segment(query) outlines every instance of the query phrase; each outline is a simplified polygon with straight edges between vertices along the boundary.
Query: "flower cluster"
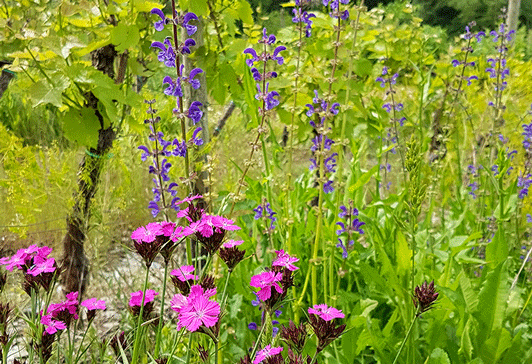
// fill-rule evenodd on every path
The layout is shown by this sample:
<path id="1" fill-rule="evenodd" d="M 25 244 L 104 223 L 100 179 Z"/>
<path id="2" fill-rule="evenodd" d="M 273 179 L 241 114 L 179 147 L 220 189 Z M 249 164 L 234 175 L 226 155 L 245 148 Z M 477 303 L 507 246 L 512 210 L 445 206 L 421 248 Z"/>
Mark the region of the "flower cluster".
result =
<path id="1" fill-rule="evenodd" d="M 260 44 L 264 44 L 263 50 L 261 54 L 259 54 L 252 48 L 248 48 L 244 50 L 244 54 L 248 54 L 252 56 L 252 58 L 246 60 L 246 64 L 250 67 L 254 79 L 255 79 L 258 92 L 255 96 L 257 100 L 262 101 L 262 107 L 259 107 L 259 114 L 263 116 L 265 115 L 266 111 L 270 110 L 279 105 L 279 100 L 275 98 L 280 96 L 277 91 L 269 91 L 269 84 L 266 80 L 277 77 L 277 73 L 273 71 L 267 71 L 267 65 L 268 61 L 272 61 L 280 65 L 284 64 L 284 59 L 280 54 L 280 52 L 286 50 L 286 46 L 277 46 L 273 51 L 273 53 L 269 53 L 267 49 L 268 45 L 274 45 L 276 42 L 276 37 L 273 35 L 268 35 L 265 27 L 263 30 L 263 37 L 257 42 Z M 255 62 L 262 62 L 262 72 L 254 67 Z"/>
<path id="2" fill-rule="evenodd" d="M 253 364 L 257 364 L 261 363 L 265 360 L 268 360 L 268 362 L 275 362 L 275 357 L 281 359 L 280 363 L 284 362 L 280 353 L 283 351 L 283 347 L 271 347 L 270 345 L 266 345 L 263 349 L 258 351 L 253 362 Z"/>
<path id="3" fill-rule="evenodd" d="M 288 288 L 293 287 L 293 272 L 299 268 L 292 264 L 296 262 L 300 259 L 291 256 L 283 250 L 274 251 L 277 256 L 269 270 L 260 273 L 251 277 L 250 286 L 261 289 L 256 294 L 265 310 L 269 312 L 275 311 L 277 307 L 286 296 Z"/>
<path id="4" fill-rule="evenodd" d="M 477 198 L 476 192 L 479 188 L 479 184 L 477 180 L 479 176 L 479 170 L 483 169 L 482 165 L 476 166 L 472 164 L 471 163 L 468 167 L 467 173 L 468 173 L 470 180 L 468 186 L 467 186 L 469 190 L 469 195 L 471 195 L 473 199 Z"/>
<path id="5" fill-rule="evenodd" d="M 320 171 L 320 155 L 323 159 L 324 173 L 320 178 L 323 178 L 323 191 L 326 193 L 334 192 L 333 181 L 327 177 L 336 171 L 336 161 L 337 153 L 330 153 L 334 141 L 326 136 L 332 129 L 324 127 L 327 120 L 331 119 L 339 113 L 339 103 L 333 103 L 331 104 L 320 98 L 317 90 L 314 90 L 315 97 L 313 99 L 313 104 L 305 104 L 308 108 L 306 115 L 312 120 L 308 123 L 314 128 L 314 137 L 312 143 L 311 151 L 315 157 L 310 159 L 311 164 L 309 170 L 316 170 Z"/>
<path id="6" fill-rule="evenodd" d="M 321 352 L 324 348 L 341 335 L 346 328 L 346 324 L 336 326 L 335 319 L 345 317 L 341 310 L 339 310 L 333 307 L 329 307 L 325 304 L 318 304 L 308 309 L 310 323 L 318 340 L 317 352 Z"/>
<path id="7" fill-rule="evenodd" d="M 340 206 L 341 211 L 338 215 L 338 217 L 345 220 L 345 224 L 342 220 L 336 223 L 340 228 L 336 232 L 339 237 L 337 247 L 342 249 L 342 256 L 345 260 L 347 258 L 348 254 L 347 248 L 354 246 L 353 233 L 364 234 L 364 231 L 361 227 L 366 224 L 358 219 L 359 210 L 353 207 L 353 201 L 350 200 L 348 208 L 344 205 Z M 341 238 L 343 234 L 347 234 L 347 243 L 344 244 Z"/>
<path id="8" fill-rule="evenodd" d="M 421 286 L 416 286 L 413 299 L 414 304 L 418 311 L 417 314 L 418 316 L 432 308 L 432 307 L 439 295 L 439 293 L 435 291 L 434 284 L 433 280 L 429 285 L 426 280 Z"/>
<path id="9" fill-rule="evenodd" d="M 472 43 L 473 39 L 476 39 L 477 43 L 481 42 L 482 38 L 486 36 L 485 32 L 481 31 L 477 33 L 471 32 L 471 28 L 477 24 L 473 21 L 468 24 L 465 28 L 465 32 L 461 37 L 467 41 L 467 45 L 460 49 L 464 52 L 464 60 L 453 59 L 451 63 L 453 67 L 462 66 L 462 71 L 460 76 L 460 80 L 459 84 L 461 85 L 463 80 L 467 81 L 467 85 L 469 86 L 472 84 L 472 80 L 478 80 L 478 76 L 475 75 L 467 76 L 464 75 L 466 67 L 474 67 L 476 63 L 468 60 L 469 56 L 473 53 L 474 49 L 473 50 Z"/>
<path id="10" fill-rule="evenodd" d="M 166 264 L 168 264 L 172 253 L 178 240 L 193 233 L 191 229 L 178 226 L 175 223 L 163 221 L 165 222 L 154 222 L 138 228 L 131 234 L 131 237 L 134 241 L 134 246 L 138 253 L 144 260 L 147 267 L 149 268 L 158 253 L 162 255 Z"/>
<path id="11" fill-rule="evenodd" d="M 202 128 L 196 127 L 191 138 L 187 140 L 185 128 L 183 132 L 182 140 L 176 139 L 169 141 L 165 140 L 162 132 L 156 130 L 156 124 L 160 121 L 159 117 L 152 116 L 157 112 L 150 107 L 154 101 L 147 101 L 150 105 L 148 112 L 152 117 L 144 122 L 150 123 L 150 141 L 154 144 L 151 149 L 143 145 L 139 147 L 143 152 L 141 159 L 145 160 L 149 157 L 153 157 L 153 164 L 148 171 L 155 175 L 154 181 L 155 185 L 153 189 L 154 199 L 148 204 L 154 217 L 163 209 L 172 208 L 178 212 L 177 182 L 170 182 L 168 171 L 172 165 L 167 158 L 171 156 L 175 156 L 188 158 L 188 150 L 193 146 L 203 145 L 203 141 L 198 135 Z M 177 69 L 177 77 L 165 76 L 163 80 L 164 94 L 176 98 L 176 106 L 173 110 L 174 114 L 185 126 L 184 119 L 189 118 L 195 126 L 203 117 L 202 103 L 198 101 L 191 101 L 188 110 L 184 110 L 184 86 L 188 84 L 191 88 L 196 89 L 201 87 L 200 81 L 195 77 L 204 72 L 199 68 L 192 69 L 189 74 L 185 74 L 184 63 L 181 58 L 191 53 L 191 47 L 197 45 L 193 39 L 187 38 L 181 43 L 174 45 L 169 37 L 162 42 L 156 41 L 150 45 L 159 51 L 157 59 L 167 67 Z M 194 13 L 187 13 L 180 15 L 176 12 L 170 20 L 159 8 L 155 8 L 150 12 L 161 19 L 154 24 L 156 31 L 162 31 L 167 23 L 174 27 L 174 34 L 177 34 L 176 26 L 181 26 L 189 37 L 193 35 L 198 28 L 190 23 L 199 19 Z M 176 35 L 174 43 L 178 43 Z"/>
<path id="12" fill-rule="evenodd" d="M 330 3 L 331 12 L 328 14 L 333 18 L 339 18 L 342 20 L 347 20 L 349 17 L 349 12 L 348 10 L 340 11 L 340 3 L 343 4 L 349 4 L 349 0 L 323 0 L 323 5 L 326 6 Z"/>
<path id="13" fill-rule="evenodd" d="M 215 326 L 219 319 L 220 309 L 219 302 L 209 299 L 216 294 L 216 288 L 206 290 L 200 285 L 193 285 L 188 296 L 177 294 L 171 299 L 171 309 L 178 313 L 178 322 L 177 329 L 179 330 L 184 327 L 191 332 L 197 331 L 200 327 L 209 328 Z"/>
<path id="14" fill-rule="evenodd" d="M 244 242 L 242 241 L 229 240 L 223 244 L 219 251 L 219 255 L 221 259 L 225 262 L 228 267 L 230 273 L 234 268 L 243 258 L 245 254 L 246 250 L 240 250 L 237 246 L 241 245 Z"/>
<path id="15" fill-rule="evenodd" d="M 489 33 L 493 38 L 493 42 L 498 43 L 496 47 L 497 55 L 495 58 L 488 58 L 487 62 L 490 66 L 484 71 L 488 72 L 491 79 L 495 79 L 494 85 L 495 91 L 495 101 L 490 101 L 488 104 L 498 110 L 503 110 L 506 108 L 502 103 L 502 92 L 507 86 L 506 78 L 511 74 L 507 65 L 506 57 L 508 50 L 507 44 L 510 42 L 515 32 L 514 30 L 508 31 L 504 20 L 500 25 L 498 31 L 494 30 Z M 504 13 L 502 17 L 506 17 Z M 497 121 L 502 122 L 502 119 Z"/>
<path id="16" fill-rule="evenodd" d="M 396 154 L 396 147 L 399 142 L 399 138 L 397 124 L 402 127 L 407 119 L 403 116 L 399 117 L 398 113 L 403 112 L 404 106 L 402 103 L 396 103 L 395 96 L 394 96 L 396 92 L 393 86 L 396 84 L 399 74 L 395 72 L 391 77 L 388 68 L 384 66 L 381 74 L 382 75 L 376 78 L 376 82 L 378 82 L 382 88 L 386 88 L 385 95 L 385 100 L 389 97 L 390 101 L 384 103 L 382 107 L 390 116 L 390 127 L 386 128 L 386 137 L 382 139 L 386 150 L 386 160 L 385 164 L 380 166 L 380 170 L 384 170 L 385 176 L 385 180 L 388 173 L 391 172 L 391 166 L 388 162 L 389 153 Z M 387 188 L 392 184 L 388 181 Z"/>
<path id="17" fill-rule="evenodd" d="M 129 302 L 129 306 L 131 311 L 134 316 L 139 316 L 142 310 L 142 317 L 144 320 L 148 320 L 153 310 L 155 296 L 159 294 L 159 293 L 148 288 L 145 292 L 141 290 L 134 292 L 130 293 L 131 297 Z"/>
<path id="18" fill-rule="evenodd" d="M 53 303 L 48 306 L 45 313 L 41 311 L 40 316 L 40 322 L 45 327 L 44 334 L 52 335 L 59 331 L 67 328 L 73 319 L 75 320 L 79 318 L 78 313 L 79 309 L 78 292 L 71 292 L 66 295 L 66 299 L 59 303 Z M 106 306 L 105 301 L 95 298 L 91 298 L 81 302 L 81 305 L 87 309 L 87 317 L 90 322 L 94 318 L 97 310 L 105 310 Z"/>
<path id="19" fill-rule="evenodd" d="M 292 11 L 293 15 L 292 22 L 298 24 L 301 31 L 304 23 L 305 27 L 305 35 L 307 38 L 312 36 L 311 35 L 313 21 L 310 19 L 316 17 L 315 14 L 304 11 L 302 8 L 303 5 L 310 4 L 311 0 L 295 0 L 295 7 Z"/>
<path id="20" fill-rule="evenodd" d="M 278 219 L 274 215 L 278 214 L 272 210 L 269 202 L 265 201 L 261 204 L 260 204 L 254 209 L 253 210 L 255 213 L 254 220 L 258 220 L 261 218 L 265 218 L 266 220 L 270 220 L 270 224 L 268 228 L 268 232 L 274 231 L 275 227 L 275 223 Z"/>
<path id="21" fill-rule="evenodd" d="M 23 287 L 26 293 L 31 294 L 31 290 L 37 291 L 39 286 L 48 291 L 51 285 L 52 279 L 58 268 L 54 258 L 48 257 L 53 249 L 47 246 L 39 247 L 36 245 L 32 245 L 27 248 L 19 249 L 13 256 L 0 258 L 0 265 L 4 265 L 8 271 L 13 271 L 15 268 L 24 272 L 24 278 Z"/>

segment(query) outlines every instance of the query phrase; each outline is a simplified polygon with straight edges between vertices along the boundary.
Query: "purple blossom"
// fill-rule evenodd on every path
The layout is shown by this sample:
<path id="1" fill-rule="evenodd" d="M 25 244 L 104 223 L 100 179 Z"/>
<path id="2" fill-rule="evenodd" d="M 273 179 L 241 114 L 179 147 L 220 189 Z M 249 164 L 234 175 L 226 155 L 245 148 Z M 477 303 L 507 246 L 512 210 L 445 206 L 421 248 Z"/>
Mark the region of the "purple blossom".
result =
<path id="1" fill-rule="evenodd" d="M 195 124 L 200 121 L 203 115 L 203 113 L 199 107 L 204 105 L 201 102 L 197 101 L 193 101 L 191 104 L 189 109 L 187 115 L 194 123 Z"/>
<path id="2" fill-rule="evenodd" d="M 158 56 L 158 60 L 163 63 L 168 67 L 175 67 L 176 55 L 169 38 L 166 38 L 163 43 L 157 41 L 152 43 L 151 46 L 152 47 L 160 49 Z"/>
<path id="3" fill-rule="evenodd" d="M 278 214 L 272 210 L 269 202 L 264 201 L 264 203 L 259 205 L 254 209 L 252 210 L 256 213 L 253 219 L 257 220 L 263 217 L 269 220 L 270 220 L 270 224 L 269 229 L 271 231 L 275 229 L 275 224 L 274 224 L 277 220 L 278 219 L 274 215 Z"/>
<path id="4" fill-rule="evenodd" d="M 203 129 L 200 127 L 198 127 L 194 130 L 192 138 L 192 143 L 197 146 L 201 146 L 203 144 L 203 140 L 199 137 L 198 136 L 199 132 Z"/>
<path id="5" fill-rule="evenodd" d="M 198 18 L 195 13 L 189 12 L 184 15 L 179 17 L 177 20 L 177 24 L 183 27 L 186 31 L 188 35 L 189 36 L 190 36 L 196 33 L 197 29 L 197 27 L 188 23 L 192 20 L 198 20 Z"/>
<path id="6" fill-rule="evenodd" d="M 171 76 L 165 76 L 163 79 L 163 85 L 166 84 L 170 85 L 164 90 L 165 94 L 169 96 L 179 97 L 183 97 L 183 93 L 179 79 L 175 83 Z"/>
<path id="7" fill-rule="evenodd" d="M 157 31 L 161 31 L 163 30 L 166 23 L 166 18 L 164 14 L 161 9 L 155 8 L 154 7 L 151 11 L 152 14 L 156 14 L 157 15 L 162 19 L 154 24 L 154 26 Z"/>

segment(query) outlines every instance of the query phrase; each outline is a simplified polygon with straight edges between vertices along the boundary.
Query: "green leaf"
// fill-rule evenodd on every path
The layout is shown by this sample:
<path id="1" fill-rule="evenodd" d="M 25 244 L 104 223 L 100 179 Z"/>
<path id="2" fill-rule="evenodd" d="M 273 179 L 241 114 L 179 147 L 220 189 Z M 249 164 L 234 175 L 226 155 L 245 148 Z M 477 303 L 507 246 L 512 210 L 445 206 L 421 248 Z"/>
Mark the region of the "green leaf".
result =
<path id="1" fill-rule="evenodd" d="M 503 228 L 499 227 L 492 240 L 486 247 L 486 261 L 488 265 L 492 268 L 498 265 L 506 260 L 508 256 L 509 252 L 509 248 L 507 239 L 505 238 Z"/>
<path id="2" fill-rule="evenodd" d="M 508 281 L 507 260 L 498 265 L 496 269 L 488 273 L 479 295 L 479 302 L 477 310 L 474 315 L 480 323 L 479 336 L 480 343 L 487 337 L 493 331 L 501 329 L 506 310 L 509 290 Z"/>
<path id="3" fill-rule="evenodd" d="M 497 363 L 499 359 L 502 355 L 512 344 L 512 339 L 510 334 L 507 330 L 503 328 L 499 328 L 497 331 L 492 333 L 485 343 L 480 351 L 479 355 L 483 360 L 487 364 L 491 363 L 493 364 Z"/>
<path id="4" fill-rule="evenodd" d="M 363 77 L 369 76 L 372 72 L 373 67 L 373 63 L 369 61 L 369 60 L 365 58 L 360 58 L 362 59 L 357 60 L 354 66 L 354 71 L 358 76 Z"/>
<path id="5" fill-rule="evenodd" d="M 408 271 L 411 267 L 411 263 L 412 251 L 409 246 L 402 232 L 399 229 L 397 233 L 396 246 L 396 261 L 398 265 L 399 271 Z"/>
<path id="6" fill-rule="evenodd" d="M 206 0 L 192 0 L 194 1 L 189 1 L 189 11 L 193 12 L 194 13 L 199 17 L 199 16 L 203 16 L 208 14 L 208 8 Z"/>
<path id="7" fill-rule="evenodd" d="M 379 169 L 379 165 L 378 164 L 374 166 L 373 166 L 370 170 L 366 172 L 357 180 L 355 184 L 349 187 L 349 192 L 353 192 L 362 187 L 363 186 L 368 183 L 371 178 Z"/>
<path id="8" fill-rule="evenodd" d="M 164 7 L 160 3 L 148 1 L 135 1 L 134 6 L 135 9 L 139 12 L 150 12 L 154 8 L 162 9 Z"/>
<path id="9" fill-rule="evenodd" d="M 242 20 L 244 24 L 253 24 L 253 12 L 251 6 L 248 1 L 243 0 L 239 0 L 238 3 L 238 12 L 240 20 Z"/>
<path id="10" fill-rule="evenodd" d="M 98 142 L 98 133 L 101 126 L 97 117 L 93 109 L 85 108 L 79 110 L 72 108 L 63 116 L 63 128 L 65 135 L 69 140 L 77 142 L 82 145 L 95 148 Z"/>
<path id="11" fill-rule="evenodd" d="M 120 23 L 111 30 L 111 43 L 116 46 L 116 51 L 120 53 L 124 52 L 128 48 L 138 45 L 140 39 L 139 30 L 137 26 L 133 25 L 127 25 Z"/>
<path id="12" fill-rule="evenodd" d="M 443 349 L 439 348 L 435 348 L 432 352 L 430 356 L 425 362 L 427 364 L 449 364 L 451 363 L 449 358 L 447 354 Z"/>
<path id="13" fill-rule="evenodd" d="M 478 293 L 472 288 L 470 280 L 463 273 L 460 278 L 460 288 L 462 292 L 463 297 L 465 301 L 466 312 L 471 314 L 475 312 L 478 304 L 479 299 L 478 297 Z"/>
<path id="14" fill-rule="evenodd" d="M 53 78 L 54 83 L 53 87 L 47 80 L 40 80 L 29 87 L 28 94 L 31 100 L 34 107 L 43 104 L 51 104 L 59 108 L 62 106 L 62 94 L 65 89 L 70 85 L 70 81 L 66 77 L 62 76 Z"/>

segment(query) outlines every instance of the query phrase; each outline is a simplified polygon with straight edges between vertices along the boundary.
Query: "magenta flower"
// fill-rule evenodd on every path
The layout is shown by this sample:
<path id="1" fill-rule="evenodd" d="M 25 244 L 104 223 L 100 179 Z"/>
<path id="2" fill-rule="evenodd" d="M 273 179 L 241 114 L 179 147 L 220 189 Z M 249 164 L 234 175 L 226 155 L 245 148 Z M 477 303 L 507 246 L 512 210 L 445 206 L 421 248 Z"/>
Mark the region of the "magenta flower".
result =
<path id="1" fill-rule="evenodd" d="M 183 199 L 177 202 L 177 204 L 180 204 L 188 202 L 189 203 L 193 201 L 193 200 L 200 199 L 204 196 L 200 195 L 193 195 L 195 196 L 190 196 Z"/>
<path id="2" fill-rule="evenodd" d="M 284 267 L 291 271 L 294 271 L 300 268 L 292 264 L 300 260 L 299 259 L 295 257 L 290 256 L 289 254 L 284 252 L 282 249 L 274 252 L 277 254 L 277 258 L 272 264 L 272 266 L 277 266 Z"/>
<path id="3" fill-rule="evenodd" d="M 131 238 L 139 243 L 143 242 L 148 243 L 152 242 L 156 240 L 157 235 L 161 235 L 163 234 L 161 226 L 159 223 L 149 223 L 148 225 L 140 227 L 132 233 Z"/>
<path id="4" fill-rule="evenodd" d="M 94 318 L 96 314 L 96 310 L 100 309 L 101 310 L 105 310 L 106 306 L 105 301 L 101 300 L 99 300 L 96 298 L 91 298 L 82 302 L 81 305 L 87 308 L 88 312 L 87 313 L 87 317 L 88 321 L 92 321 Z"/>
<path id="5" fill-rule="evenodd" d="M 188 303 L 187 298 L 185 295 L 181 294 L 175 294 L 171 300 L 170 303 L 171 304 L 170 308 L 176 312 L 179 313 Z"/>
<path id="6" fill-rule="evenodd" d="M 265 348 L 257 352 L 257 354 L 253 362 L 253 364 L 258 364 L 260 363 L 264 360 L 275 355 L 279 354 L 283 351 L 283 347 L 272 347 L 268 344 Z"/>
<path id="7" fill-rule="evenodd" d="M 317 315 L 325 321 L 330 321 L 336 318 L 344 318 L 345 316 L 342 312 L 342 311 L 337 309 L 333 307 L 329 307 L 325 304 L 319 304 L 317 305 L 312 306 L 314 307 L 308 309 L 308 313 Z"/>
<path id="8" fill-rule="evenodd" d="M 34 259 L 35 263 L 32 268 L 27 271 L 27 274 L 29 274 L 33 276 L 37 276 L 41 274 L 42 273 L 53 273 L 56 269 L 55 263 L 55 259 L 53 258 L 49 258 L 45 259 L 37 255 Z"/>
<path id="9" fill-rule="evenodd" d="M 185 282 L 191 279 L 194 280 L 198 279 L 198 277 L 190 273 L 194 272 L 194 266 L 190 265 L 185 265 L 187 266 L 182 266 L 177 269 L 172 270 L 170 274 L 173 276 L 177 277 L 181 282 Z"/>
<path id="10" fill-rule="evenodd" d="M 67 325 L 63 322 L 58 320 L 53 319 L 51 314 L 49 314 L 41 317 L 40 321 L 45 327 L 45 332 L 50 335 L 54 335 L 57 331 L 61 330 L 66 329 Z"/>
<path id="11" fill-rule="evenodd" d="M 142 303 L 142 298 L 143 294 L 142 290 L 140 290 L 136 292 L 130 293 L 131 297 L 130 301 L 129 302 L 129 306 L 132 307 L 136 306 L 140 307 Z M 145 305 L 150 302 L 154 301 L 155 296 L 159 294 L 160 293 L 153 291 L 155 290 L 148 289 L 145 294 L 144 303 Z"/>
<path id="12" fill-rule="evenodd" d="M 243 240 L 237 240 L 239 241 L 234 240 L 230 240 L 226 242 L 222 245 L 225 248 L 230 248 L 241 245 L 243 242 Z"/>
<path id="13" fill-rule="evenodd" d="M 271 287 L 274 287 L 277 292 L 281 294 L 283 291 L 281 287 L 277 282 L 280 282 L 282 279 L 282 273 L 276 273 L 270 271 L 266 272 L 263 272 L 257 275 L 252 276 L 250 284 L 252 287 L 261 288 L 257 295 L 260 300 L 265 301 L 271 297 Z"/>
<path id="14" fill-rule="evenodd" d="M 104 300 L 99 300 L 96 298 L 91 298 L 82 302 L 81 305 L 87 308 L 89 311 L 94 310 L 101 309 L 99 310 L 104 310 L 106 309 L 106 305 Z"/>
<path id="15" fill-rule="evenodd" d="M 215 326 L 219 319 L 220 307 L 218 302 L 208 299 L 217 293 L 215 288 L 204 292 L 203 288 L 199 285 L 195 285 L 191 287 L 191 291 L 185 302 L 185 296 L 177 294 L 171 301 L 171 308 L 179 314 L 178 318 L 179 320 L 177 328 L 178 330 L 184 327 L 191 332 L 198 330 L 201 326 L 210 327 Z"/>

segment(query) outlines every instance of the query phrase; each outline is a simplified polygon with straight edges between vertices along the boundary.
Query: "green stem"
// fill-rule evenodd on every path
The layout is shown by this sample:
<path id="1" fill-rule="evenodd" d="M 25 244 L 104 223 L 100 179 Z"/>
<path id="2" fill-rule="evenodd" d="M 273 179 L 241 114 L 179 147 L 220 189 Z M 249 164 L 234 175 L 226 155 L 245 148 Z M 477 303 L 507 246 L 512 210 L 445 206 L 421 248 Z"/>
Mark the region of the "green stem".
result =
<path id="1" fill-rule="evenodd" d="M 406 342 L 410 335 L 411 331 L 418 316 L 416 314 L 413 319 L 405 337 L 402 342 L 398 352 L 392 364 L 395 364 L 397 361 L 403 349 Z"/>
<path id="2" fill-rule="evenodd" d="M 159 320 L 157 330 L 155 347 L 154 352 L 154 356 L 155 358 L 159 358 L 159 353 L 163 323 L 163 319 L 166 289 L 167 284 L 168 268 L 168 264 L 165 264 L 162 293 L 161 299 L 161 303 L 159 316 Z"/>
<path id="3" fill-rule="evenodd" d="M 139 353 L 140 348 L 141 332 L 143 315 L 146 292 L 148 284 L 149 272 L 149 267 L 147 267 L 146 272 L 144 284 L 140 310 L 137 321 L 136 327 L 134 344 L 133 349 L 132 363 L 138 363 L 138 359 L 140 352 Z"/>

